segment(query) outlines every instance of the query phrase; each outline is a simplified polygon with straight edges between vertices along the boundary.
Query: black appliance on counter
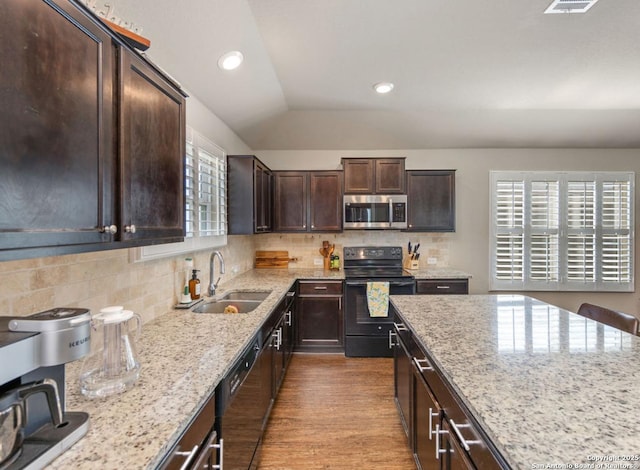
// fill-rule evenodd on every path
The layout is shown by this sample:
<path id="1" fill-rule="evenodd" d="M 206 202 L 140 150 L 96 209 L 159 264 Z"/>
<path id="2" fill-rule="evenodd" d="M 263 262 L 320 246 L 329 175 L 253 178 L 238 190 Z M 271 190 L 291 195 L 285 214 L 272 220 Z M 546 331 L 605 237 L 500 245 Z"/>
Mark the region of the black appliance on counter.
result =
<path id="1" fill-rule="evenodd" d="M 364 246 L 362 247 L 345 247 L 343 251 L 343 267 L 345 275 L 345 355 L 353 357 L 393 357 L 393 351 L 389 346 L 389 333 L 393 328 L 393 319 L 390 311 L 386 317 L 372 317 L 369 311 L 367 297 L 367 284 L 373 282 L 389 282 L 389 295 L 411 295 L 415 293 L 415 280 L 412 275 L 403 270 L 403 254 L 402 247 L 396 246 Z"/>
<path id="2" fill-rule="evenodd" d="M 55 308 L 26 317 L 0 317 L 0 440 L 0 469 L 7 470 L 41 468 L 45 466 L 86 434 L 89 426 L 89 415 L 83 412 L 64 412 L 65 373 L 64 364 L 84 357 L 90 350 L 90 329 L 91 315 L 87 309 Z"/>

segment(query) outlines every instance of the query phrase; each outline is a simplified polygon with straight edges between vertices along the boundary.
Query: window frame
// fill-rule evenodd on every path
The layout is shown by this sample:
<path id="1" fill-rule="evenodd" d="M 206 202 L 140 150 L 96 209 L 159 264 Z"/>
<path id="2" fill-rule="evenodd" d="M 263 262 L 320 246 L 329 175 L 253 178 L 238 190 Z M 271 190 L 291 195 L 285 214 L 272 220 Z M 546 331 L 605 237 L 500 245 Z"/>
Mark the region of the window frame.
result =
<path id="1" fill-rule="evenodd" d="M 490 171 L 490 232 L 489 237 L 490 291 L 551 291 L 634 292 L 635 228 L 634 212 L 635 198 L 634 192 L 635 180 L 635 172 L 594 172 L 572 171 L 559 172 L 543 171 Z M 531 192 L 532 182 L 550 182 L 557 181 L 559 186 L 557 216 L 557 228 L 551 224 L 545 228 L 532 227 L 532 211 Z M 622 182 L 629 185 L 628 210 L 627 218 L 629 227 L 614 229 L 603 227 L 603 186 L 613 182 Z M 532 279 L 531 260 L 532 235 L 556 237 L 558 248 L 556 263 L 558 270 L 557 279 L 546 279 L 537 281 Z M 592 214 L 586 214 L 594 218 L 594 227 L 590 229 L 578 229 L 571 227 L 569 221 L 569 183 L 588 182 L 595 184 Z M 591 253 L 595 271 L 593 280 L 571 280 L 568 275 L 569 269 L 570 235 L 577 235 L 593 236 L 594 244 Z M 627 269 L 623 267 L 622 272 L 628 271 L 629 281 L 605 281 L 605 273 L 603 269 L 603 243 L 607 235 L 616 236 L 617 232 L 618 236 L 629 237 L 628 248 L 628 257 L 623 260 Z M 497 210 L 499 183 L 507 186 L 511 183 L 523 184 L 521 226 L 516 225 L 510 228 L 498 227 L 498 214 L 509 214 L 508 203 L 501 206 L 502 211 Z M 499 268 L 503 268 L 503 277 L 508 276 L 509 272 L 499 258 L 514 253 L 509 251 L 513 246 L 518 247 L 518 236 L 522 236 L 521 255 L 521 278 L 517 278 L 518 264 L 512 265 L 512 271 L 516 274 L 514 279 L 498 278 Z M 504 235 L 504 250 L 499 250 L 498 235 Z M 512 240 L 508 249 L 506 243 L 510 236 Z M 513 220 L 519 220 L 516 213 Z M 513 213 L 519 212 L 514 208 Z"/>

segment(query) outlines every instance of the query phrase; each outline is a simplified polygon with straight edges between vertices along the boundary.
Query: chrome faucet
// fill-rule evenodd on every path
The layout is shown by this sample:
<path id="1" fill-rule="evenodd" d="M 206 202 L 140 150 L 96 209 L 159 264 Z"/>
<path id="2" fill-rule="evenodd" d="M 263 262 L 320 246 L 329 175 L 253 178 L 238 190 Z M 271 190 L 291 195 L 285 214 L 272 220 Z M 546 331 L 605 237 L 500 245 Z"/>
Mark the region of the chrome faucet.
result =
<path id="1" fill-rule="evenodd" d="M 208 288 L 208 296 L 214 296 L 217 287 L 220 281 L 222 276 L 225 272 L 225 265 L 223 257 L 220 251 L 214 251 L 210 257 L 210 282 Z M 220 276 L 214 283 L 214 266 L 216 256 L 219 260 L 220 268 Z"/>

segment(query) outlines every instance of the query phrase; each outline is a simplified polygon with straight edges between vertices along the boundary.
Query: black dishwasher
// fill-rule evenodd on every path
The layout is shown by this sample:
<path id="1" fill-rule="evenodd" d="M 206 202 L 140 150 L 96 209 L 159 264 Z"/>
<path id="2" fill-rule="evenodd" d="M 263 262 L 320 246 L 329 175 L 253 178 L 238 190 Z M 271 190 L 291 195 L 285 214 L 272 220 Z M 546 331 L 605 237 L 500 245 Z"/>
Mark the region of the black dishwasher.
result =
<path id="1" fill-rule="evenodd" d="M 259 338 L 254 338 L 250 345 L 245 349 L 230 371 L 218 386 L 216 393 L 216 430 L 220 438 L 224 440 L 224 470 L 233 470 L 240 469 L 244 470 L 257 468 L 258 458 L 254 458 L 261 437 L 263 420 L 266 411 L 261 398 L 262 389 L 260 364 L 257 360 L 261 351 Z"/>

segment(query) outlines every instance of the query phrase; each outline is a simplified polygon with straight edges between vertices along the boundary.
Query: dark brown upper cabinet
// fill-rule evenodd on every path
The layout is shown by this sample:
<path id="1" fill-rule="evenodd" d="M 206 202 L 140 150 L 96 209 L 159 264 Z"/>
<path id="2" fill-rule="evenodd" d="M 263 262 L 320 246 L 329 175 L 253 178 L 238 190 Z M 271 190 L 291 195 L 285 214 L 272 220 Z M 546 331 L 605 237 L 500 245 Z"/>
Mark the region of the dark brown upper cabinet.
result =
<path id="1" fill-rule="evenodd" d="M 272 171 L 254 155 L 228 155 L 227 160 L 227 194 L 229 234 L 250 234 L 271 232 L 273 227 L 272 223 L 273 191 L 273 178 Z"/>
<path id="2" fill-rule="evenodd" d="M 317 232 L 342 231 L 342 171 L 275 171 L 274 176 L 274 231 L 283 232 Z"/>
<path id="3" fill-rule="evenodd" d="M 455 170 L 409 170 L 407 174 L 408 224 L 408 231 L 441 232 L 455 232 Z"/>
<path id="4" fill-rule="evenodd" d="M 0 260 L 106 249 L 183 239 L 184 96 L 171 89 L 171 110 L 157 101 L 157 88 L 167 87 L 159 73 L 146 72 L 146 80 L 133 87 L 123 64 L 137 53 L 130 50 L 105 26 L 83 7 L 72 2 L 51 0 L 5 0 L 0 3 L 0 104 L 3 110 L 0 116 Z M 136 225 L 138 237 L 130 239 L 124 225 Z M 133 60 L 140 71 L 150 67 L 138 58 Z M 147 232 L 148 225 L 160 230 Z M 139 186 L 144 179 L 148 180 L 145 187 Z M 123 220 L 128 213 L 132 215 L 130 220 Z"/>
<path id="5" fill-rule="evenodd" d="M 343 158 L 342 162 L 344 173 L 344 194 L 405 194 L 405 158 Z"/>
<path id="6" fill-rule="evenodd" d="M 181 94 L 147 63 L 135 54 L 125 49 L 121 53 L 120 112 L 120 143 L 122 190 L 121 210 L 122 240 L 143 240 L 170 241 L 179 239 L 184 236 L 184 179 L 185 131 L 185 100 Z"/>

